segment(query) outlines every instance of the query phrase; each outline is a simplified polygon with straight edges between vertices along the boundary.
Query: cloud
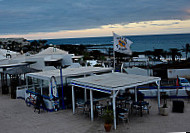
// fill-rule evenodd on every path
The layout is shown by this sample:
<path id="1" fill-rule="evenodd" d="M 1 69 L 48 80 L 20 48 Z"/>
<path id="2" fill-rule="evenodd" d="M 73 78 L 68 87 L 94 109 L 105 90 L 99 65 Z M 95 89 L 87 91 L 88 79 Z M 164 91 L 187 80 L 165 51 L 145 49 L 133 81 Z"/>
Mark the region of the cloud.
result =
<path id="1" fill-rule="evenodd" d="M 155 1 L 147 0 L 118 0 L 120 1 L 112 0 L 107 1 L 97 0 L 71 0 L 67 1 L 59 0 L 31 0 L 33 1 L 19 0 L 14 1 L 12 0 L 8 0 L 4 1 L 0 0 L 0 16 L 1 20 L 0 23 L 0 34 L 23 34 L 39 32 L 54 32 L 64 30 L 64 31 L 73 30 L 78 30 L 96 28 L 100 27 L 103 25 L 113 25 L 118 24 L 125 25 L 129 23 L 145 21 L 158 20 L 170 20 L 175 19 L 184 20 L 190 18 L 190 14 L 188 14 L 190 2 L 189 0 L 174 0 L 170 1 L 162 0 L 153 0 Z"/>
<path id="2" fill-rule="evenodd" d="M 155 23 L 149 25 L 158 26 L 170 26 L 178 24 L 181 24 L 178 22 L 174 22 L 170 23 L 163 23 L 165 24 L 161 23 L 163 24 L 159 24 Z"/>

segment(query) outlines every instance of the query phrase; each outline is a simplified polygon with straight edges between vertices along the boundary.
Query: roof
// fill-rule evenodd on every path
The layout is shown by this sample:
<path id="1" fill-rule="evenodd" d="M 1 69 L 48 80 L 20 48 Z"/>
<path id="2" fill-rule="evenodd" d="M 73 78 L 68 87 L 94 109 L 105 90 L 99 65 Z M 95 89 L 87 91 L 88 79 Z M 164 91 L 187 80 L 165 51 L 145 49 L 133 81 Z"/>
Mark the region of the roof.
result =
<path id="1" fill-rule="evenodd" d="M 4 64 L 0 65 L 0 68 L 7 68 L 11 67 L 24 66 L 28 65 L 28 63 L 13 63 L 11 64 Z"/>
<path id="2" fill-rule="evenodd" d="M 129 88 L 137 86 L 154 82 L 161 80 L 159 77 L 144 76 L 131 74 L 120 73 L 116 73 L 117 72 L 113 73 L 103 74 L 101 75 L 91 76 L 83 78 L 73 79 L 71 82 L 71 84 L 75 86 L 79 86 L 84 88 L 88 87 L 90 89 L 97 90 L 97 88 L 107 90 L 117 90 Z"/>
<path id="3" fill-rule="evenodd" d="M 108 72 L 113 70 L 113 68 L 109 68 L 95 67 L 81 67 L 77 68 L 68 68 L 62 69 L 62 75 L 63 77 L 67 77 L 78 76 L 88 74 L 95 73 Z M 25 76 L 34 77 L 40 79 L 47 79 L 47 80 L 51 78 L 52 76 L 56 76 L 54 77 L 59 78 L 60 76 L 60 70 L 58 69 L 54 70 L 53 70 L 46 72 L 48 71 L 43 72 L 33 73 L 29 73 Z"/>
<path id="4" fill-rule="evenodd" d="M 56 62 L 62 60 L 62 58 L 45 58 L 44 61 L 47 62 Z"/>
<path id="5" fill-rule="evenodd" d="M 68 52 L 57 48 L 52 47 L 48 47 L 48 48 L 42 51 L 35 55 L 46 55 L 59 54 L 68 54 Z"/>
<path id="6" fill-rule="evenodd" d="M 40 71 L 38 70 L 24 66 L 20 66 L 18 67 L 17 67 L 4 71 L 5 74 L 9 74 L 14 75 L 24 74 L 34 72 Z"/>
<path id="7" fill-rule="evenodd" d="M 12 51 L 5 49 L 0 49 L 0 55 L 6 56 L 6 54 L 15 55 L 20 55 L 20 53 L 13 51 Z"/>
<path id="8" fill-rule="evenodd" d="M 79 59 L 85 57 L 82 55 L 78 55 L 80 56 L 72 56 L 72 59 Z"/>

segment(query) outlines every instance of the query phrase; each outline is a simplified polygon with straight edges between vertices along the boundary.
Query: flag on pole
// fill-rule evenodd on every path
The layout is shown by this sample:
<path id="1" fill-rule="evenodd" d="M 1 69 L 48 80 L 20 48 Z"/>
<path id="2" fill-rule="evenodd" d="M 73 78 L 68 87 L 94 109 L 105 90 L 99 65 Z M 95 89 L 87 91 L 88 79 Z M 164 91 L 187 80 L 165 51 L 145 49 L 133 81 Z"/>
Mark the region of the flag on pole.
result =
<path id="1" fill-rule="evenodd" d="M 121 53 L 127 54 L 131 55 L 132 53 L 131 48 L 130 50 L 130 46 L 133 42 L 128 39 L 118 35 L 114 33 L 113 32 L 114 40 L 114 51 Z"/>

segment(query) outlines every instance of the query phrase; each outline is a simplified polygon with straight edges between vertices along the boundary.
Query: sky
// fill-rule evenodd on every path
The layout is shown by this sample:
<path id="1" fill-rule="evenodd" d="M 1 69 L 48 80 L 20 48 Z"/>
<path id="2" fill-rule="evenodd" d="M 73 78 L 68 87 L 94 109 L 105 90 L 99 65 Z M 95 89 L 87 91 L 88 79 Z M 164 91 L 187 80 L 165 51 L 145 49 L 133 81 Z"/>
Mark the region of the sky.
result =
<path id="1" fill-rule="evenodd" d="M 125 35 L 136 35 L 167 34 L 186 33 L 190 33 L 190 0 L 103 0 L 34 0 L 0 0 L 0 38 L 9 37 L 23 37 L 27 39 L 39 39 L 62 38 L 92 37 L 101 36 L 112 36 L 112 31 L 118 34 Z"/>

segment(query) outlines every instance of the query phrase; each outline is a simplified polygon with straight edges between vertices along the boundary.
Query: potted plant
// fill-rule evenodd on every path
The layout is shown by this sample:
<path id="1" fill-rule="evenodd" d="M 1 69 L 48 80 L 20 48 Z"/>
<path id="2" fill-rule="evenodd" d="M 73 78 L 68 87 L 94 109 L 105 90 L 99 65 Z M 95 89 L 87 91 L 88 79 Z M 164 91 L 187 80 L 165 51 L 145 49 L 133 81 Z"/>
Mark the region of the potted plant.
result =
<path id="1" fill-rule="evenodd" d="M 160 114 L 164 116 L 167 116 L 169 111 L 169 107 L 168 109 L 167 104 L 164 104 L 160 109 Z"/>
<path id="2" fill-rule="evenodd" d="M 103 117 L 105 124 L 104 122 L 104 127 L 106 131 L 106 132 L 110 132 L 112 126 L 113 120 L 113 111 L 108 109 L 108 108 L 107 106 L 107 110 L 104 112 Z"/>
<path id="3" fill-rule="evenodd" d="M 167 101 L 168 95 L 164 94 L 166 95 L 163 95 L 164 103 L 162 107 L 160 109 L 160 114 L 164 116 L 167 116 L 169 111 L 169 109 L 167 105 Z"/>

